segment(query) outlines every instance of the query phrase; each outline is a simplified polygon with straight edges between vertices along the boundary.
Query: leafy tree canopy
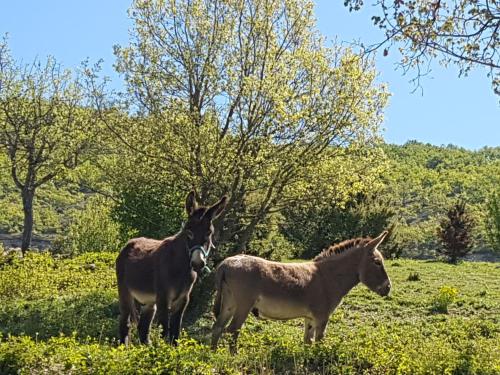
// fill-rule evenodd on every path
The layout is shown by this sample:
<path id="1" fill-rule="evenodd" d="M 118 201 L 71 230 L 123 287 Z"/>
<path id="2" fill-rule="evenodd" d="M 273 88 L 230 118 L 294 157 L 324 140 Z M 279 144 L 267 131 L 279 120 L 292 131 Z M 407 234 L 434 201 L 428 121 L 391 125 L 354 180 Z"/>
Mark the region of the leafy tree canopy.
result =
<path id="1" fill-rule="evenodd" d="M 238 238 L 238 248 L 244 249 L 258 225 L 271 213 L 306 196 L 308 192 L 306 186 L 316 166 L 323 165 L 333 157 L 374 145 L 388 94 L 383 86 L 376 85 L 372 61 L 363 58 L 346 49 L 325 47 L 315 25 L 312 0 L 271 1 L 258 0 L 250 2 L 241 0 L 221 1 L 137 1 L 133 3 L 130 14 L 135 24 L 129 45 L 115 48 L 118 70 L 126 80 L 128 92 L 123 108 L 134 115 L 123 121 L 108 120 L 109 126 L 126 143 L 133 158 L 148 159 L 139 173 L 151 176 L 157 173 L 164 175 L 159 179 L 184 189 L 197 188 L 202 202 L 226 192 L 231 197 L 225 216 L 224 240 Z M 105 117 L 109 114 L 113 104 L 97 96 L 96 104 Z M 352 187 L 335 182 L 339 191 Z"/>

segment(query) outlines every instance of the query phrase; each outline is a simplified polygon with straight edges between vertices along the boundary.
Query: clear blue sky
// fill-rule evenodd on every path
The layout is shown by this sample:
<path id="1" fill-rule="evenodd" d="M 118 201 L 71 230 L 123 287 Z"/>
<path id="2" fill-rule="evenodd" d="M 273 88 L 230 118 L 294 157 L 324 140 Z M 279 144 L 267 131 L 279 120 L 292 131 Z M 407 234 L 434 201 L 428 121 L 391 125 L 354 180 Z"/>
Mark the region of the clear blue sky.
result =
<path id="1" fill-rule="evenodd" d="M 414 87 L 409 82 L 410 76 L 402 76 L 401 71 L 395 71 L 395 59 L 391 54 L 386 58 L 379 56 L 376 63 L 380 73 L 379 80 L 388 83 L 392 95 L 389 106 L 385 112 L 384 135 L 387 142 L 400 144 L 412 139 L 439 145 L 452 143 L 467 148 L 475 149 L 485 146 L 500 146 L 500 98 L 492 93 L 490 83 L 484 71 L 474 71 L 468 77 L 458 78 L 454 66 L 446 69 L 434 64 L 431 76 L 423 79 L 423 94 L 419 91 L 411 93 Z M 78 1 L 58 0 L 24 0 L 20 1 L 4 1 L 0 9 L 0 34 L 9 33 L 9 44 L 15 58 L 28 62 L 37 56 L 44 59 L 47 55 L 54 55 L 65 67 L 74 67 L 87 57 L 94 61 L 104 58 L 105 73 L 114 79 L 116 87 L 120 85 L 112 67 L 114 59 L 111 47 L 115 44 L 126 45 L 131 24 L 127 17 L 128 0 L 82 0 Z M 382 35 L 370 22 L 370 7 L 361 12 L 350 14 L 338 0 L 316 0 L 319 30 L 331 41 L 336 35 L 340 41 L 362 40 L 366 44 L 382 39 Z"/>

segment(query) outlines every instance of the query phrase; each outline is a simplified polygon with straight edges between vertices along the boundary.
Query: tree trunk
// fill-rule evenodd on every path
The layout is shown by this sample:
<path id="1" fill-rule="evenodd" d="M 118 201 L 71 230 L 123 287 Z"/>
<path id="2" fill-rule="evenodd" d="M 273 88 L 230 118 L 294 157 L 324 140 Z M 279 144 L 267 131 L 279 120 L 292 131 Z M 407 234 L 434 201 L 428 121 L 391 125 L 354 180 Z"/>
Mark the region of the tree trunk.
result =
<path id="1" fill-rule="evenodd" d="M 29 248 L 31 244 L 32 235 L 33 227 L 33 203 L 35 192 L 34 188 L 24 188 L 22 191 L 22 198 L 23 204 L 24 220 L 21 249 L 23 256 Z"/>
<path id="2" fill-rule="evenodd" d="M 237 244 L 236 252 L 239 253 L 246 253 L 248 245 L 254 233 L 255 229 L 257 225 L 260 220 L 256 218 L 254 218 L 245 229 L 239 238 Z"/>

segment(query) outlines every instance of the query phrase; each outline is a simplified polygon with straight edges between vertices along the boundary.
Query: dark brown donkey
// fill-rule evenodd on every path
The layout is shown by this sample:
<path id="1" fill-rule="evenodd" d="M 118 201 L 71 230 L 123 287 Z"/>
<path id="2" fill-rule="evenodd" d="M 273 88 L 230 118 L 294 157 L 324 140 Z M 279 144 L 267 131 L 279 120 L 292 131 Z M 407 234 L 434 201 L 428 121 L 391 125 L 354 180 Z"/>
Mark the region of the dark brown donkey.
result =
<path id="1" fill-rule="evenodd" d="M 310 344 L 314 335 L 316 342 L 323 338 L 329 317 L 347 293 L 360 282 L 381 296 L 389 295 L 391 287 L 390 280 L 384 268 L 382 254 L 376 249 L 387 235 L 386 231 L 374 239 L 366 238 L 348 240 L 324 250 L 312 262 L 294 263 L 279 263 L 252 256 L 238 255 L 226 259 L 219 265 L 216 275 L 216 284 L 217 292 L 214 312 L 217 319 L 213 327 L 212 348 L 215 349 L 225 326 L 231 320 L 228 331 L 234 335 L 230 350 L 235 351 L 238 334 L 250 311 L 260 317 L 281 320 L 297 318 L 305 318 L 305 327 L 304 342 Z"/>
<path id="2" fill-rule="evenodd" d="M 149 343 L 149 332 L 152 321 L 157 310 L 159 324 L 164 328 L 162 333 L 164 338 L 175 344 L 180 334 L 182 317 L 189 301 L 189 296 L 198 272 L 206 266 L 206 258 L 212 246 L 212 237 L 214 230 L 212 222 L 225 208 L 227 197 L 223 196 L 220 201 L 210 207 L 198 207 L 194 192 L 190 192 L 186 199 L 187 221 L 179 233 L 163 240 L 157 240 L 145 238 L 137 238 L 130 240 L 120 253 L 116 261 L 116 269 L 118 284 L 120 315 L 119 326 L 119 335 L 120 343 L 128 344 L 129 338 L 129 332 L 131 321 L 137 321 L 137 313 L 135 301 L 143 305 L 138 322 L 138 330 L 141 343 Z"/>

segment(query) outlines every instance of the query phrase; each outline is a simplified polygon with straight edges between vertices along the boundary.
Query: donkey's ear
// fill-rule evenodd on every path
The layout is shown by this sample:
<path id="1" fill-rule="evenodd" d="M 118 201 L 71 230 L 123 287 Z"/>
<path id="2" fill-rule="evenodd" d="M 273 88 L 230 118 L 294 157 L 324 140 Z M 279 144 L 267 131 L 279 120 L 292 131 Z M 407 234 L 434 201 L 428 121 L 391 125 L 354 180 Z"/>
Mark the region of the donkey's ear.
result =
<path id="1" fill-rule="evenodd" d="M 377 237 L 371 240 L 366 246 L 366 248 L 373 251 L 374 250 L 380 245 L 388 234 L 389 233 L 388 231 L 384 231 Z"/>
<path id="2" fill-rule="evenodd" d="M 216 218 L 222 213 L 226 206 L 228 200 L 227 196 L 223 196 L 220 200 L 220 201 L 215 204 L 208 209 L 205 215 L 208 219 L 212 220 Z"/>
<path id="3" fill-rule="evenodd" d="M 195 195 L 196 195 L 194 190 L 193 190 L 187 195 L 186 200 L 186 204 L 185 206 L 188 216 L 190 215 L 198 208 L 198 204 L 197 204 Z"/>

